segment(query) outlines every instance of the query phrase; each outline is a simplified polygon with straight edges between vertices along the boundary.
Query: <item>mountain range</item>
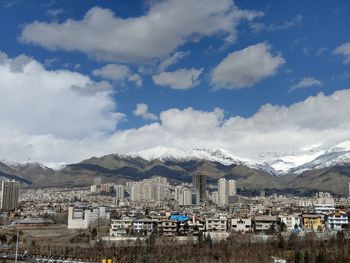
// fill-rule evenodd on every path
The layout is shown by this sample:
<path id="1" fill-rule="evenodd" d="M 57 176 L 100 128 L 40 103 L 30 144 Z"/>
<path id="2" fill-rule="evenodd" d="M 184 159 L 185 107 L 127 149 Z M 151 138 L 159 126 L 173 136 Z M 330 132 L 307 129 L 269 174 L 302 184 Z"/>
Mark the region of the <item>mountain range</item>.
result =
<path id="1" fill-rule="evenodd" d="M 68 186 L 82 186 L 91 185 L 94 177 L 101 177 L 104 182 L 114 182 L 121 183 L 131 180 L 135 181 L 154 176 L 163 176 L 174 182 L 190 182 L 194 172 L 203 172 L 207 174 L 209 183 L 215 183 L 218 178 L 223 177 L 236 180 L 238 187 L 245 189 L 271 189 L 284 190 L 297 189 L 301 191 L 316 190 L 327 191 L 348 196 L 348 184 L 350 180 L 350 141 L 345 141 L 326 150 L 316 146 L 280 156 L 276 153 L 264 153 L 260 155 L 257 161 L 238 157 L 226 150 L 220 149 L 216 150 L 198 149 L 187 151 L 159 146 L 148 150 L 121 155 L 117 154 L 112 154 L 100 157 L 95 157 L 73 164 L 55 164 L 45 165 L 33 162 L 19 163 L 4 161 L 0 161 L 0 178 L 18 179 L 24 186 L 39 187 Z"/>

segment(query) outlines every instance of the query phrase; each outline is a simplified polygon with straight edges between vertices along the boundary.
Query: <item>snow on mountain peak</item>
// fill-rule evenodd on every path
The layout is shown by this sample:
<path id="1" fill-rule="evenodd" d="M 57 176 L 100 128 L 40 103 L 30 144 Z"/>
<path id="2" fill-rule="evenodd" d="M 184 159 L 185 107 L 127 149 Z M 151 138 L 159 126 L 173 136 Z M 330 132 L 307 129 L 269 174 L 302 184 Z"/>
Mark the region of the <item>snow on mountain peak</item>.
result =
<path id="1" fill-rule="evenodd" d="M 334 146 L 329 150 L 331 151 L 350 151 L 350 141 L 345 141 L 343 142 L 342 142 Z"/>
<path id="2" fill-rule="evenodd" d="M 144 159 L 149 161 L 158 159 L 162 161 L 171 160 L 176 160 L 180 161 L 187 160 L 206 160 L 220 163 L 226 165 L 239 164 L 243 164 L 248 166 L 252 168 L 260 168 L 265 167 L 251 160 L 242 158 L 235 156 L 230 152 L 226 150 L 222 149 L 213 150 L 207 149 L 196 149 L 185 151 L 175 148 L 170 148 L 161 146 L 157 146 L 157 147 L 142 151 L 138 152 L 133 152 L 126 154 L 126 156 L 135 157 L 140 157 Z"/>
<path id="3" fill-rule="evenodd" d="M 137 152 L 131 152 L 125 155 L 136 158 L 134 157 L 140 157 L 148 161 L 158 159 L 163 161 L 172 159 L 179 160 L 186 159 L 188 158 L 188 154 L 186 152 L 176 148 L 171 148 L 162 146 L 159 146 L 145 150 Z"/>

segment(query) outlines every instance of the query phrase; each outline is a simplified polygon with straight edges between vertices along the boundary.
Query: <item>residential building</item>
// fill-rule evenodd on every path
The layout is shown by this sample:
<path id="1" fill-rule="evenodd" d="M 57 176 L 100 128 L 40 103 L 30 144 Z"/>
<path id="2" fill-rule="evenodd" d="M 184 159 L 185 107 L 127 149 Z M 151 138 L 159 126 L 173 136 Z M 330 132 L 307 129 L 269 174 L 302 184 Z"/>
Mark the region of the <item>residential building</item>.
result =
<path id="1" fill-rule="evenodd" d="M 112 219 L 111 224 L 110 232 L 110 236 L 114 237 L 119 236 L 126 236 L 129 234 L 131 234 L 132 228 L 132 220 L 130 219 L 122 219 L 116 220 L 118 219 Z"/>
<path id="2" fill-rule="evenodd" d="M 206 195 L 207 185 L 206 176 L 203 172 L 199 172 L 194 174 L 193 175 L 192 180 L 193 188 L 197 190 L 199 193 L 199 201 L 202 202 L 206 202 Z"/>
<path id="3" fill-rule="evenodd" d="M 229 204 L 230 199 L 236 195 L 236 184 L 234 180 L 227 180 L 224 178 L 220 178 L 218 181 L 218 204 L 221 205 L 225 205 Z"/>
<path id="4" fill-rule="evenodd" d="M 146 179 L 144 180 L 139 182 L 135 182 L 131 185 L 130 194 L 131 192 L 130 197 L 131 201 L 137 202 L 138 201 L 160 201 L 165 200 L 166 196 L 166 192 L 167 182 L 166 178 L 158 177 L 154 177 L 156 178 Z"/>
<path id="5" fill-rule="evenodd" d="M 224 178 L 220 178 L 218 181 L 218 189 L 219 201 L 219 205 L 227 205 L 228 203 L 229 189 L 227 180 Z"/>
<path id="6" fill-rule="evenodd" d="M 157 227 L 158 233 L 165 235 L 176 235 L 180 226 L 180 222 L 179 222 L 175 220 L 160 220 L 159 222 L 158 220 Z"/>
<path id="7" fill-rule="evenodd" d="M 115 195 L 117 200 L 123 200 L 124 198 L 124 186 L 122 185 L 114 185 Z"/>
<path id="8" fill-rule="evenodd" d="M 68 224 L 67 228 L 70 229 L 86 229 L 90 227 L 95 227 L 103 224 L 110 221 L 110 214 L 106 209 L 106 207 L 83 208 L 68 207 Z"/>
<path id="9" fill-rule="evenodd" d="M 310 231 L 319 231 L 323 230 L 325 226 L 324 221 L 324 215 L 320 214 L 312 213 L 304 213 L 301 215 L 302 219 L 302 224 L 304 229 Z"/>
<path id="10" fill-rule="evenodd" d="M 232 180 L 228 180 L 229 187 L 228 188 L 228 195 L 229 197 L 236 196 L 237 194 L 237 188 L 235 180 L 231 179 Z"/>
<path id="11" fill-rule="evenodd" d="M 255 216 L 254 221 L 254 230 L 257 232 L 266 231 L 276 229 L 277 223 L 277 217 L 275 216 L 266 215 L 262 215 L 260 216 Z"/>
<path id="12" fill-rule="evenodd" d="M 206 218 L 205 220 L 206 226 L 206 230 L 209 232 L 217 232 L 215 231 L 222 232 L 226 232 L 227 230 L 227 218 L 223 217 L 219 217 L 217 218 Z"/>
<path id="13" fill-rule="evenodd" d="M 251 232 L 252 230 L 252 222 L 251 218 L 231 218 L 231 230 L 232 230 L 236 232 L 243 232 L 241 233 Z"/>
<path id="14" fill-rule="evenodd" d="M 4 211 L 9 211 L 16 210 L 18 207 L 18 200 L 19 194 L 20 182 L 13 180 L 5 180 L 7 181 L 2 181 L 1 201 L 1 210 Z"/>
<path id="15" fill-rule="evenodd" d="M 289 215 L 283 215 L 279 216 L 280 220 L 284 223 L 288 231 L 289 230 L 293 230 L 295 227 L 296 225 L 298 228 L 301 223 L 300 219 L 300 215 L 298 214 L 291 214 Z"/>
<path id="16" fill-rule="evenodd" d="M 157 221 L 153 219 L 145 218 L 144 219 L 140 219 L 134 220 L 132 224 L 133 234 L 140 235 L 148 235 L 152 233 L 156 227 L 157 223 Z"/>
<path id="17" fill-rule="evenodd" d="M 326 222 L 327 228 L 334 230 L 340 230 L 347 226 L 349 223 L 348 216 L 345 212 L 338 210 L 337 210 L 332 213 L 326 216 Z"/>

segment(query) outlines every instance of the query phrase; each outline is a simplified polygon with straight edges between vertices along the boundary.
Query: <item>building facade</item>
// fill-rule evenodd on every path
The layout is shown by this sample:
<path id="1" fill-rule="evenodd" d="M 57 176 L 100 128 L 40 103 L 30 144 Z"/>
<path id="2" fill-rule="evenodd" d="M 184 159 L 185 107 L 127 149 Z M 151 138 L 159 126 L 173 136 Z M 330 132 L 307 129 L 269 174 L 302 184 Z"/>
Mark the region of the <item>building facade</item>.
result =
<path id="1" fill-rule="evenodd" d="M 13 180 L 5 180 L 7 181 L 2 181 L 1 204 L 1 210 L 4 211 L 12 211 L 17 209 L 18 207 L 18 201 L 20 185 L 21 184 L 17 181 Z"/>

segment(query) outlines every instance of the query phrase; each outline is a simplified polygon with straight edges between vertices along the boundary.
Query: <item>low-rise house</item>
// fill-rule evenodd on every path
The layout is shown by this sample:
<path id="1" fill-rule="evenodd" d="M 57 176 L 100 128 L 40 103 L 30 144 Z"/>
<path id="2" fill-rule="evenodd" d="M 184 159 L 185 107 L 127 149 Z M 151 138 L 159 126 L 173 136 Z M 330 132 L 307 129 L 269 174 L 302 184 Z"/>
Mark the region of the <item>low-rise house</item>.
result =
<path id="1" fill-rule="evenodd" d="M 232 218 L 231 221 L 231 230 L 238 232 L 246 233 L 247 232 L 251 232 L 252 230 L 252 222 L 251 218 Z"/>
<path id="2" fill-rule="evenodd" d="M 300 215 L 298 214 L 292 214 L 288 215 L 283 215 L 279 216 L 281 223 L 284 223 L 286 228 L 286 230 L 292 230 L 296 228 L 301 224 Z"/>
<path id="3" fill-rule="evenodd" d="M 129 234 L 131 234 L 132 226 L 132 220 L 130 219 L 122 219 L 116 220 L 118 219 L 113 219 L 111 223 L 110 234 L 111 237 L 120 236 L 126 236 Z"/>
<path id="4" fill-rule="evenodd" d="M 173 220 L 159 220 L 157 226 L 158 233 L 166 235 L 177 235 L 177 234 L 179 230 L 180 222 Z"/>
<path id="5" fill-rule="evenodd" d="M 220 232 L 226 232 L 227 230 L 227 218 L 221 217 L 223 218 L 206 218 L 205 223 L 206 221 L 206 231 L 211 232 L 219 231 Z"/>
<path id="6" fill-rule="evenodd" d="M 323 230 L 325 226 L 324 221 L 324 217 L 322 214 L 310 213 L 304 213 L 301 215 L 302 221 L 302 223 L 304 230 L 311 231 L 321 231 Z"/>
<path id="7" fill-rule="evenodd" d="M 254 221 L 254 231 L 259 232 L 271 230 L 275 230 L 277 223 L 277 216 L 263 215 L 261 216 L 255 216 Z"/>
<path id="8" fill-rule="evenodd" d="M 314 212 L 317 214 L 326 214 L 333 213 L 335 211 L 335 207 L 334 204 L 330 203 L 331 204 L 323 203 L 315 203 L 314 206 Z"/>
<path id="9" fill-rule="evenodd" d="M 132 226 L 133 234 L 140 235 L 148 235 L 152 233 L 156 227 L 157 223 L 157 221 L 153 219 L 145 218 L 141 219 L 138 219 L 133 221 Z"/>
<path id="10" fill-rule="evenodd" d="M 336 211 L 326 216 L 326 222 L 327 228 L 334 230 L 340 230 L 342 229 L 349 224 L 348 216 L 345 212 L 338 210 L 336 210 Z"/>
<path id="11" fill-rule="evenodd" d="M 192 220 L 187 221 L 188 225 L 190 231 L 196 233 L 200 232 L 204 232 L 206 227 L 206 223 L 204 219 L 203 220 L 197 217 L 194 216 L 190 219 Z"/>

